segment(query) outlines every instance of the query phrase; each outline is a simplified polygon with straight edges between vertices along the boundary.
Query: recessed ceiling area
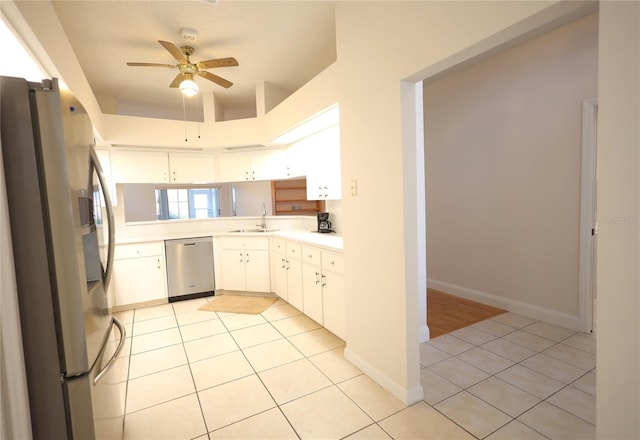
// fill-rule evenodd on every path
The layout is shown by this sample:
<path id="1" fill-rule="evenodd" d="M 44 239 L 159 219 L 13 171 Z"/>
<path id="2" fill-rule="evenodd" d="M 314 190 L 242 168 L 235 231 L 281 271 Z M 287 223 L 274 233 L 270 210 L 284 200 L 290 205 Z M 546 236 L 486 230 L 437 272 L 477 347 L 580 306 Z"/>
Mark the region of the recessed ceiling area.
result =
<path id="1" fill-rule="evenodd" d="M 103 113 L 171 119 L 202 120 L 202 99 L 213 94 L 216 104 L 224 113 L 223 120 L 256 117 L 256 87 L 265 81 L 290 95 L 336 60 L 334 2 L 328 1 L 135 1 L 52 1 L 56 12 Z M 208 70 L 234 83 L 232 87 L 225 89 L 201 77 L 195 79 L 201 91 L 196 98 L 184 98 L 178 89 L 168 87 L 179 71 L 167 68 L 126 66 L 126 62 L 143 62 L 167 64 L 177 64 L 176 60 L 157 41 L 169 41 L 179 46 L 187 44 L 196 49 L 191 59 L 197 61 L 235 56 L 240 66 L 215 68 Z M 198 32 L 196 41 L 184 41 L 180 32 L 184 27 Z"/>

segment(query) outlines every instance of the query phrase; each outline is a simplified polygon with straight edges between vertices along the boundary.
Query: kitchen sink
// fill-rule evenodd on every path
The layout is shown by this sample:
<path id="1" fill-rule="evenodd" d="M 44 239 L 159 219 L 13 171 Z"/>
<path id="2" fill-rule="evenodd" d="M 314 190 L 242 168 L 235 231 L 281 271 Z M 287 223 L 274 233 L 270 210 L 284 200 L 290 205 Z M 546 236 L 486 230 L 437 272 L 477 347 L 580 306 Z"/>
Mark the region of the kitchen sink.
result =
<path id="1" fill-rule="evenodd" d="M 256 233 L 261 232 L 259 233 L 279 231 L 277 230 L 279 229 L 272 229 L 252 228 L 247 228 L 245 229 L 239 229 L 228 231 L 230 233 Z"/>

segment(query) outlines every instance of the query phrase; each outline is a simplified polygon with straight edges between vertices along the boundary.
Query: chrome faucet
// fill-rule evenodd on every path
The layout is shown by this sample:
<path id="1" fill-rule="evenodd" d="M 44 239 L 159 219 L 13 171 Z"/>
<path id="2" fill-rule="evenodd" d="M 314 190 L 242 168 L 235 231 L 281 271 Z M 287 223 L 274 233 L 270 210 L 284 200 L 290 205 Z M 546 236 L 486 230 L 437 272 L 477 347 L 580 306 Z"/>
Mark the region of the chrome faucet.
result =
<path id="1" fill-rule="evenodd" d="M 259 226 L 261 229 L 266 230 L 266 209 L 265 204 L 266 203 L 262 202 L 262 220 L 261 224 L 255 226 Z"/>

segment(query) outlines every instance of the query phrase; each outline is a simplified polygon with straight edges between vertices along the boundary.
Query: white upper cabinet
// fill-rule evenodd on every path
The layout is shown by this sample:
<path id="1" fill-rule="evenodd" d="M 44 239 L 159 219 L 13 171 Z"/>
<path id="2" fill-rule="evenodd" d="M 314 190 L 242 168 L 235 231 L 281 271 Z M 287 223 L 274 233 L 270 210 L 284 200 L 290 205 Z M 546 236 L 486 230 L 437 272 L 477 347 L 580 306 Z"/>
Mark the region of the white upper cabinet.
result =
<path id="1" fill-rule="evenodd" d="M 287 148 L 287 178 L 294 177 L 300 177 L 307 176 L 308 172 L 312 165 L 312 163 L 309 159 L 309 153 L 304 147 L 304 145 L 299 143 L 295 143 Z"/>
<path id="2" fill-rule="evenodd" d="M 227 153 L 218 156 L 218 173 L 217 171 L 218 180 L 224 182 L 233 182 L 251 180 L 251 161 L 249 153 Z"/>
<path id="3" fill-rule="evenodd" d="M 165 152 L 150 152 L 132 151 L 112 150 L 111 157 L 112 174 L 114 182 L 119 183 L 169 183 L 168 154 Z"/>
<path id="4" fill-rule="evenodd" d="M 210 153 L 199 154 L 195 153 L 171 153 L 150 151 L 146 152 L 138 151 L 117 150 L 111 152 L 111 160 L 113 180 L 117 183 L 206 183 L 215 182 L 215 168 L 214 155 Z"/>
<path id="5" fill-rule="evenodd" d="M 267 150 L 239 153 L 226 153 L 218 156 L 218 181 L 223 182 L 255 181 L 262 180 L 282 179 L 287 177 L 287 159 L 285 151 L 281 149 L 271 149 Z"/>
<path id="6" fill-rule="evenodd" d="M 333 200 L 342 198 L 341 179 L 340 148 L 340 141 L 339 126 L 335 125 L 311 136 L 305 141 L 309 143 L 307 147 L 309 159 L 313 165 L 308 167 L 307 176 L 307 200 Z"/>
<path id="7" fill-rule="evenodd" d="M 170 183 L 211 183 L 216 181 L 214 154 L 182 153 L 169 153 Z"/>

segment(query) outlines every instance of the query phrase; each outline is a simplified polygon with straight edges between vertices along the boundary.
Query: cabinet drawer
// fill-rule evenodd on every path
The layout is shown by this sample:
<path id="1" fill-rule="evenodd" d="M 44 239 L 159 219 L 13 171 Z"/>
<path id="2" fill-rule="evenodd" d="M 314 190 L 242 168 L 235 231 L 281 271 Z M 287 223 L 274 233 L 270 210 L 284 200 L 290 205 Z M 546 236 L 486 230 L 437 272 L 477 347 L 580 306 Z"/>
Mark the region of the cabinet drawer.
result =
<path id="1" fill-rule="evenodd" d="M 302 251 L 302 245 L 290 242 L 288 243 L 287 244 L 287 256 L 288 258 L 292 258 L 300 260 L 301 259 Z"/>
<path id="2" fill-rule="evenodd" d="M 150 242 L 146 243 L 124 244 L 115 246 L 114 259 L 122 259 L 152 256 L 163 255 L 164 249 L 164 242 Z"/>
<path id="3" fill-rule="evenodd" d="M 343 274 L 344 268 L 343 255 L 337 254 L 330 252 L 322 252 L 322 267 L 323 271 L 331 271 L 339 274 Z"/>
<path id="4" fill-rule="evenodd" d="M 281 239 L 273 238 L 272 239 L 272 248 L 274 252 L 284 254 L 286 253 L 286 241 Z"/>
<path id="5" fill-rule="evenodd" d="M 218 239 L 218 243 L 222 246 L 223 249 L 238 249 L 242 250 L 246 249 L 261 250 L 269 250 L 269 237 L 222 237 Z"/>
<path id="6" fill-rule="evenodd" d="M 321 252 L 319 249 L 306 246 L 302 246 L 302 256 L 303 254 L 302 261 L 305 263 L 314 264 L 320 266 L 321 262 Z"/>

